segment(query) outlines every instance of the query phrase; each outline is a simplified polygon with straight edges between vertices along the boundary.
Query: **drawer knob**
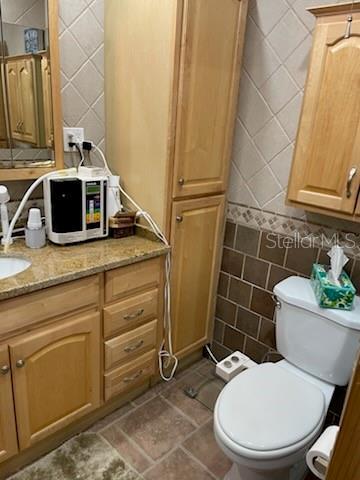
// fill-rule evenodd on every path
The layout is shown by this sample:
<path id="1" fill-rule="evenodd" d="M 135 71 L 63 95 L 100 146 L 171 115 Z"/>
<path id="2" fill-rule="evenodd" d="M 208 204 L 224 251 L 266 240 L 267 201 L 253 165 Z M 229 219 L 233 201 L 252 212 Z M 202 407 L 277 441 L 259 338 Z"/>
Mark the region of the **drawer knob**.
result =
<path id="1" fill-rule="evenodd" d="M 128 383 L 132 382 L 138 378 L 143 374 L 143 369 L 142 369 L 137 372 L 137 373 L 130 377 L 125 377 L 123 381 L 124 383 Z"/>
<path id="2" fill-rule="evenodd" d="M 25 360 L 18 360 L 16 363 L 16 367 L 19 368 L 23 368 L 25 365 Z"/>
<path id="3" fill-rule="evenodd" d="M 131 320 L 135 319 L 139 317 L 144 313 L 144 309 L 142 308 L 137 311 L 137 312 L 131 314 L 127 314 L 123 316 L 124 320 Z"/>
<path id="4" fill-rule="evenodd" d="M 5 375 L 9 373 L 10 369 L 11 368 L 7 365 L 5 365 L 1 367 L 0 371 L 2 375 Z"/>
<path id="5" fill-rule="evenodd" d="M 130 345 L 124 348 L 124 350 L 126 353 L 130 353 L 135 351 L 142 347 L 145 341 L 141 340 L 136 343 L 137 344 L 131 345 Z"/>
<path id="6" fill-rule="evenodd" d="M 183 186 L 185 182 L 185 179 L 182 177 L 181 176 L 178 180 L 178 184 L 181 186 Z"/>
<path id="7" fill-rule="evenodd" d="M 176 221 L 177 223 L 181 223 L 183 220 L 183 216 L 181 215 L 177 216 L 176 217 Z"/>

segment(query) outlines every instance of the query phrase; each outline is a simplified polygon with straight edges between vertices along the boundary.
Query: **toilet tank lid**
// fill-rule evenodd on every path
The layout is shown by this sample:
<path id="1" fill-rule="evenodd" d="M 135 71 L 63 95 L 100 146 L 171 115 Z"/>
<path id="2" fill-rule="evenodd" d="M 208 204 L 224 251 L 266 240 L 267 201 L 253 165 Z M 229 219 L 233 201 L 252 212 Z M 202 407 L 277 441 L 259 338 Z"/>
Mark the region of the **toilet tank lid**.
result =
<path id="1" fill-rule="evenodd" d="M 301 277 L 293 276 L 282 281 L 274 287 L 274 293 L 280 300 L 292 305 L 299 307 L 349 328 L 360 330 L 360 297 L 356 296 L 354 303 L 354 307 L 352 311 L 348 311 L 331 309 L 326 309 L 319 307 L 312 288 L 310 280 Z"/>

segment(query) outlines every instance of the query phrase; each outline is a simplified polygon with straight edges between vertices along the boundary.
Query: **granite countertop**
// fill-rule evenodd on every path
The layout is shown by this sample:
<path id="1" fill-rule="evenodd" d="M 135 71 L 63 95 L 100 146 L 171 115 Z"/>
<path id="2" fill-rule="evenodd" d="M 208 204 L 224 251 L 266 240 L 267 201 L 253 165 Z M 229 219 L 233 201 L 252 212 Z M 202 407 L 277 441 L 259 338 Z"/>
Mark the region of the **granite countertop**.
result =
<path id="1" fill-rule="evenodd" d="M 0 249 L 0 256 L 16 256 L 28 259 L 32 264 L 27 270 L 14 276 L 0 280 L 0 300 L 10 298 L 59 284 L 141 261 L 163 255 L 168 251 L 167 247 L 161 243 L 139 235 L 135 235 L 127 238 L 98 240 L 69 246 L 59 246 L 48 243 L 44 248 L 33 250 L 26 247 L 24 241 L 19 239 L 15 241 L 6 254 Z"/>

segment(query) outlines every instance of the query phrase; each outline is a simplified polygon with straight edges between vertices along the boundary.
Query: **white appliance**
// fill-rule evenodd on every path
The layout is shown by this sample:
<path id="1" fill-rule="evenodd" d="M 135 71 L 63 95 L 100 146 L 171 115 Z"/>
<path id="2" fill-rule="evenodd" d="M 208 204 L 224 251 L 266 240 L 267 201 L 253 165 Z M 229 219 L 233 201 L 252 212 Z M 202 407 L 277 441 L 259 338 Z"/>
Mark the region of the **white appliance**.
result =
<path id="1" fill-rule="evenodd" d="M 108 236 L 107 202 L 108 178 L 104 175 L 94 175 L 88 176 L 82 173 L 72 176 L 55 174 L 44 179 L 44 199 L 47 235 L 50 240 L 57 244 L 65 244 L 79 242 Z"/>
<path id="2" fill-rule="evenodd" d="M 298 277 L 291 277 L 275 286 L 274 291 L 279 303 L 276 315 L 277 350 L 285 357 L 279 362 L 259 365 L 240 374 L 226 385 L 217 400 L 214 417 L 215 436 L 220 447 L 234 463 L 224 480 L 299 480 L 304 478 L 306 453 L 321 433 L 329 405 L 336 385 L 344 385 L 348 383 L 359 346 L 360 334 L 360 298 L 356 297 L 354 311 L 324 310 L 318 306 L 309 280 Z"/>

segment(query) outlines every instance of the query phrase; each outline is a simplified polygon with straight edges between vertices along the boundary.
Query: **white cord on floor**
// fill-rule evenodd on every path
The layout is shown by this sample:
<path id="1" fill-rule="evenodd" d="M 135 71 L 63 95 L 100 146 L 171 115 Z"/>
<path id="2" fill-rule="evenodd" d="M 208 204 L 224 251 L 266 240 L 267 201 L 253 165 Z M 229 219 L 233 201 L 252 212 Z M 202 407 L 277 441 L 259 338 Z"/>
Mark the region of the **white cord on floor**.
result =
<path id="1" fill-rule="evenodd" d="M 216 364 L 220 363 L 219 362 L 214 355 L 211 350 L 209 346 L 207 344 L 205 347 L 210 357 L 214 362 Z"/>
<path id="2" fill-rule="evenodd" d="M 159 367 L 160 374 L 162 379 L 167 382 L 173 379 L 178 366 L 178 360 L 173 351 L 172 338 L 171 304 L 171 253 L 170 251 L 166 254 L 165 265 L 164 305 L 164 327 L 167 337 L 167 342 L 164 337 L 158 353 Z M 150 226 L 156 237 L 168 247 L 170 246 L 169 242 L 159 227 L 149 213 L 143 210 L 121 186 L 119 182 L 119 190 L 136 209 L 137 211 L 137 218 L 143 217 Z M 108 174 L 113 175 L 108 165 L 105 155 L 99 147 L 92 143 L 93 148 L 98 152 L 102 159 Z M 173 366 L 168 376 L 165 375 L 164 368 L 168 368 L 173 361 Z M 166 348 L 166 342 L 168 347 L 168 351 Z"/>

